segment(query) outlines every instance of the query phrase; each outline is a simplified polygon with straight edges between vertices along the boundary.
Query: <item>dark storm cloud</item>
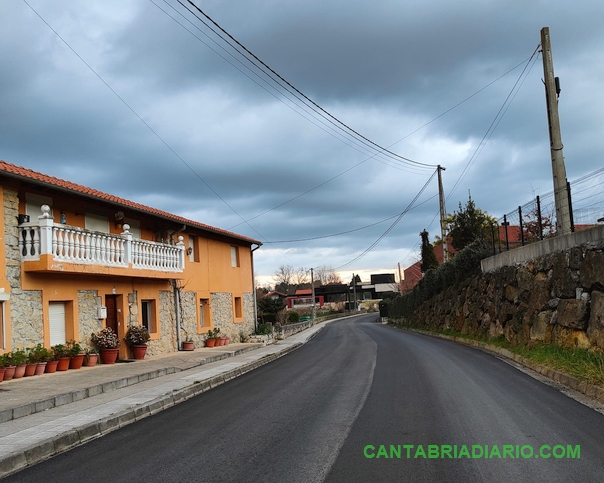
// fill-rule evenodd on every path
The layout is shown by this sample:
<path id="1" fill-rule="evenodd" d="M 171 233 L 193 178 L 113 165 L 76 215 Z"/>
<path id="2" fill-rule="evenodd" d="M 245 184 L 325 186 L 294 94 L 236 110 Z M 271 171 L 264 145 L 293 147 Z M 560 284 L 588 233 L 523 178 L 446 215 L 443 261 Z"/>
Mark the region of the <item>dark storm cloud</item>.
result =
<path id="1" fill-rule="evenodd" d="M 317 120 L 253 74 L 186 20 L 190 20 L 212 38 L 217 38 L 174 1 L 109 1 L 98 4 L 32 0 L 31 5 L 117 94 L 121 100 L 21 1 L 0 3 L 0 158 L 265 241 L 319 237 L 367 226 L 402 213 L 427 180 L 431 170 L 405 169 L 395 161 L 369 159 L 368 149 L 341 143 L 337 128 Z M 551 29 L 556 74 L 562 79 L 560 111 L 568 177 L 573 179 L 601 167 L 604 151 L 601 144 L 604 64 L 603 7 L 595 2 L 530 2 L 522 1 L 402 2 L 383 0 L 374 2 L 326 1 L 287 2 L 264 0 L 209 1 L 198 4 L 219 23 L 289 81 L 355 130 L 400 154 L 428 164 L 443 164 L 448 212 L 467 200 L 469 190 L 479 206 L 497 217 L 552 187 L 541 60 L 538 56 L 491 133 L 490 127 L 540 40 L 539 31 L 545 25 Z M 378 239 L 393 220 L 339 237 L 264 247 L 256 253 L 258 274 L 269 277 L 279 265 L 312 266 L 346 264 Z M 406 214 L 380 245 L 346 270 L 394 270 L 398 261 L 411 265 L 421 229 L 439 234 L 435 179 L 418 202 L 431 200 Z M 226 58 L 220 57 L 160 10 L 158 5 Z M 516 69 L 485 88 L 516 65 Z"/>

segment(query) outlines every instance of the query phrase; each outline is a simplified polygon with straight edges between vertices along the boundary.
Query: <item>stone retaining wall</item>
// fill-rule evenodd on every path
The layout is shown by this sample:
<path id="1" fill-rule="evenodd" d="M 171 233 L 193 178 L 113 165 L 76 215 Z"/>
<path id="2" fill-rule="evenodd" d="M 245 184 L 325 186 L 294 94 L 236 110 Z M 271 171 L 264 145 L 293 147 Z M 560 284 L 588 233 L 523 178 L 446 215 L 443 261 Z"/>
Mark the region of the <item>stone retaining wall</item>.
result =
<path id="1" fill-rule="evenodd" d="M 450 288 L 422 305 L 413 315 L 402 320 L 403 324 L 432 329 L 454 329 L 464 334 L 494 337 L 502 336 L 510 342 L 515 344 L 554 343 L 562 346 L 604 350 L 604 251 L 589 244 L 544 256 L 515 266 L 507 266 L 478 276 L 455 288 Z"/>

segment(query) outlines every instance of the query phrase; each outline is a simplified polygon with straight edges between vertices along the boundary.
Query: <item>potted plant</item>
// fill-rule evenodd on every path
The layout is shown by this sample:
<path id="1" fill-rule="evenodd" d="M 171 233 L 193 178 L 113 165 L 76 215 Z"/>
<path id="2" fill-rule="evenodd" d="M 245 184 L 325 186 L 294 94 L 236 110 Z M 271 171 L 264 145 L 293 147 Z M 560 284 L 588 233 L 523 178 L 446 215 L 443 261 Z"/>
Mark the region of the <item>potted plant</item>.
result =
<path id="1" fill-rule="evenodd" d="M 69 350 L 65 344 L 57 344 L 51 348 L 54 354 L 54 358 L 58 363 L 56 369 L 58 371 L 65 371 L 69 369 L 69 365 L 71 357 L 70 358 Z"/>
<path id="2" fill-rule="evenodd" d="M 4 380 L 4 377 L 8 363 L 8 362 L 4 354 L 0 354 L 0 382 Z"/>
<path id="3" fill-rule="evenodd" d="M 30 353 L 29 357 L 36 362 L 35 375 L 41 375 L 46 372 L 47 366 L 49 361 L 53 360 L 53 352 L 46 348 L 39 342 L 34 348 L 30 349 Z"/>
<path id="4" fill-rule="evenodd" d="M 102 364 L 112 364 L 116 361 L 121 343 L 117 335 L 110 327 L 106 327 L 98 332 L 91 335 L 91 341 L 99 350 Z"/>
<path id="5" fill-rule="evenodd" d="M 67 351 L 70 357 L 70 361 L 69 368 L 72 369 L 80 369 L 83 363 L 84 358 L 85 354 L 82 348 L 79 343 L 72 340 L 66 343 Z"/>
<path id="6" fill-rule="evenodd" d="M 3 364 L 5 368 L 4 381 L 9 381 L 13 378 L 15 373 L 16 367 L 13 362 L 12 357 L 12 353 L 8 352 L 3 355 Z"/>
<path id="7" fill-rule="evenodd" d="M 83 365 L 88 367 L 96 365 L 98 360 L 98 353 L 96 349 L 94 348 L 88 348 L 85 352 L 84 362 Z"/>
<path id="8" fill-rule="evenodd" d="M 36 375 L 36 370 L 38 363 L 38 358 L 34 351 L 34 348 L 28 348 L 27 351 L 26 367 L 24 375 L 26 377 L 32 376 Z"/>
<path id="9" fill-rule="evenodd" d="M 211 329 L 207 331 L 205 343 L 206 347 L 214 347 L 216 343 L 216 332 Z"/>
<path id="10" fill-rule="evenodd" d="M 182 350 L 185 351 L 193 351 L 194 349 L 194 345 L 192 337 L 187 333 L 185 340 L 182 341 Z"/>
<path id="11" fill-rule="evenodd" d="M 138 325 L 136 326 L 130 326 L 124 339 L 127 344 L 130 348 L 133 354 L 134 359 L 139 360 L 144 359 L 147 349 L 147 343 L 150 339 L 150 335 L 146 327 L 142 325 Z"/>
<path id="12" fill-rule="evenodd" d="M 26 367 L 27 359 L 27 355 L 25 351 L 20 349 L 12 352 L 10 358 L 11 356 L 11 365 L 15 366 L 15 370 L 13 378 L 20 378 L 24 376 Z"/>

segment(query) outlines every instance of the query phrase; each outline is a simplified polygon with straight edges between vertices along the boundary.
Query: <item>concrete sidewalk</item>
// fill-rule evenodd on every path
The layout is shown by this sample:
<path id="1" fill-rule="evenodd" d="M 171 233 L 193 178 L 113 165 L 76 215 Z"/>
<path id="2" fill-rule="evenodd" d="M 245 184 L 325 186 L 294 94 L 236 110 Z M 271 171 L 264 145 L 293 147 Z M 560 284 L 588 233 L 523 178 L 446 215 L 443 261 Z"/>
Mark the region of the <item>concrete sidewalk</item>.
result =
<path id="1" fill-rule="evenodd" d="M 251 344 L 233 344 L 218 348 L 207 348 L 152 357 L 141 361 L 103 365 L 47 375 L 29 377 L 0 383 L 0 478 L 174 405 L 276 359 L 301 346 L 323 328 L 328 320 L 271 345 Z"/>

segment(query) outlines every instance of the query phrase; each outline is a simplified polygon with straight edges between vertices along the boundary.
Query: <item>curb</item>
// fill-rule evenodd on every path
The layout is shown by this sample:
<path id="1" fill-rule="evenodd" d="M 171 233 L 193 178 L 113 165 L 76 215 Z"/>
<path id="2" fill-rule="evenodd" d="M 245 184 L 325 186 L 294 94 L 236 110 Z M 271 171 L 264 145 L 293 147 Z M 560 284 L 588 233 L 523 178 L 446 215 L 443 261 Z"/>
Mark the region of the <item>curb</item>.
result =
<path id="1" fill-rule="evenodd" d="M 104 393 L 106 393 L 142 382 L 178 372 L 184 370 L 177 367 L 169 367 L 158 369 L 114 380 L 79 390 L 57 395 L 53 397 L 0 411 L 0 424 L 9 421 L 78 401 Z M 188 369 L 207 364 L 232 357 L 257 349 L 258 345 L 253 347 L 239 349 L 230 353 L 223 353 L 208 357 L 196 364 L 191 365 Z"/>
<path id="2" fill-rule="evenodd" d="M 600 386 L 587 383 L 569 374 L 555 370 L 544 365 L 536 363 L 506 349 L 491 345 L 484 342 L 467 339 L 461 337 L 429 332 L 424 330 L 399 327 L 396 328 L 452 341 L 476 348 L 505 358 L 513 361 L 542 375 L 551 379 L 555 382 L 574 390 L 578 391 L 586 396 L 599 402 L 604 404 L 604 388 Z"/>
<path id="3" fill-rule="evenodd" d="M 106 419 L 87 424 L 75 430 L 71 430 L 47 440 L 6 456 L 0 458 L 0 479 L 27 467 L 38 463 L 132 423 L 145 418 L 209 390 L 277 359 L 297 349 L 317 334 L 322 328 L 309 336 L 305 341 L 293 344 L 276 353 L 267 355 L 258 360 L 202 381 L 195 381 L 186 387 L 161 396 L 153 400 L 130 409 L 119 412 Z M 177 369 L 171 373 L 181 370 Z M 218 360 L 228 357 L 222 357 Z"/>

